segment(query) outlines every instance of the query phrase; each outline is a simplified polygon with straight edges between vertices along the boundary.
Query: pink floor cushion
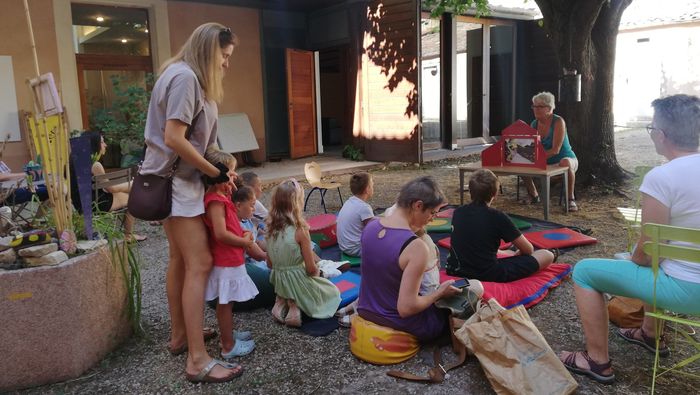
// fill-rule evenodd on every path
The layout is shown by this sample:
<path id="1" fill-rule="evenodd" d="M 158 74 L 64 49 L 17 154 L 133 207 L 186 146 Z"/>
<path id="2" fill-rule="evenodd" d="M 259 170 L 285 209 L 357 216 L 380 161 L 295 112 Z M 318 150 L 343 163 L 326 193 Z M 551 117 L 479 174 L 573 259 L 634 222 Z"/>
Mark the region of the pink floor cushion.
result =
<path id="1" fill-rule="evenodd" d="M 563 248 L 597 243 L 597 239 L 572 230 L 568 228 L 559 228 L 540 231 L 524 233 L 524 235 L 536 248 Z"/>
<path id="2" fill-rule="evenodd" d="M 358 298 L 361 280 L 361 276 L 359 274 L 348 271 L 338 276 L 330 279 L 331 282 L 336 285 L 336 286 L 340 292 L 341 300 L 339 307 L 344 307 Z"/>
<path id="3" fill-rule="evenodd" d="M 454 208 L 450 208 L 439 212 L 434 216 L 437 218 L 452 218 L 455 209 Z"/>
<path id="4" fill-rule="evenodd" d="M 565 277 L 569 275 L 572 270 L 571 264 L 552 264 L 546 268 L 526 278 L 507 283 L 483 282 L 485 299 L 494 298 L 505 308 L 510 308 L 522 305 L 527 308 L 533 306 L 541 301 L 548 293 L 550 289 L 558 286 Z"/>
<path id="5" fill-rule="evenodd" d="M 451 237 L 448 237 L 438 240 L 436 244 L 441 247 L 445 248 L 449 250 L 451 247 Z"/>
<path id="6" fill-rule="evenodd" d="M 526 278 L 508 283 L 482 282 L 484 289 L 484 299 L 494 298 L 503 306 L 509 309 L 521 305 L 527 308 L 531 307 L 535 305 L 545 298 L 551 288 L 558 286 L 564 278 L 568 276 L 572 270 L 571 265 L 555 263 L 544 269 Z M 457 279 L 457 277 L 447 275 L 444 269 L 440 271 L 440 281 L 443 282 L 450 279 Z"/>
<path id="7" fill-rule="evenodd" d="M 322 248 L 325 248 L 333 246 L 337 244 L 336 225 L 336 216 L 332 214 L 321 214 L 314 216 L 307 219 L 311 240 L 317 244 Z"/>
<path id="8" fill-rule="evenodd" d="M 451 237 L 447 237 L 437 241 L 438 245 L 449 250 L 451 247 Z M 513 243 L 507 243 L 502 240 L 500 244 L 499 249 L 505 249 L 509 248 L 512 244 Z M 499 258 L 501 257 L 500 255 Z"/>

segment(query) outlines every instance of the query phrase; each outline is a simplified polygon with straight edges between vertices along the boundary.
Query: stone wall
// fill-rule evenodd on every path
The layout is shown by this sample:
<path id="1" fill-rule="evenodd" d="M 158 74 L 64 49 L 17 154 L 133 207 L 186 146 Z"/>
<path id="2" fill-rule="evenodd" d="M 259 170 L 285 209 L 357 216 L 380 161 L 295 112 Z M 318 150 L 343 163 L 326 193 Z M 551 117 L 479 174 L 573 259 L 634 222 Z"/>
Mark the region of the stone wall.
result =
<path id="1" fill-rule="evenodd" d="M 73 258 L 55 266 L 47 266 L 11 271 L 0 271 L 0 392 L 62 381 L 77 377 L 101 360 L 130 334 L 130 326 L 126 316 L 126 292 L 122 275 L 118 267 L 112 264 L 108 248 L 104 247 L 94 252 Z"/>

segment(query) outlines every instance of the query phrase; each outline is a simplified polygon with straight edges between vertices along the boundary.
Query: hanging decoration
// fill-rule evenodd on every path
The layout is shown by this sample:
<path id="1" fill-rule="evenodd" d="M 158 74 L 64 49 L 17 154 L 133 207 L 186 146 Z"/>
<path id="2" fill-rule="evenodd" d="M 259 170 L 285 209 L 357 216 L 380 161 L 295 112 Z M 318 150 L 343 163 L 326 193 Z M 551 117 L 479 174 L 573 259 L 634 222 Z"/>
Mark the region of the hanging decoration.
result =
<path id="1" fill-rule="evenodd" d="M 581 102 L 581 74 L 577 73 L 577 69 L 570 69 L 564 68 L 562 77 L 560 78 L 558 86 L 558 97 L 560 102 Z"/>

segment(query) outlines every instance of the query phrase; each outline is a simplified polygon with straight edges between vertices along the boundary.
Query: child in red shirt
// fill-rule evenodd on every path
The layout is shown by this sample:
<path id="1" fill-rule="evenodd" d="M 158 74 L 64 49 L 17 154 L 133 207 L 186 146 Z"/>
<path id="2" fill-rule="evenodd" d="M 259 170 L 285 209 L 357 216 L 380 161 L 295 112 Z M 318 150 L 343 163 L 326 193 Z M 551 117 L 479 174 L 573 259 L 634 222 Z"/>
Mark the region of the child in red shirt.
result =
<path id="1" fill-rule="evenodd" d="M 228 360 L 233 357 L 246 355 L 254 350 L 255 345 L 250 332 L 233 330 L 232 306 L 234 302 L 241 302 L 253 299 L 258 294 L 258 290 L 246 271 L 244 263 L 245 250 L 252 247 L 255 242 L 250 232 L 243 232 L 237 215 L 236 208 L 232 201 L 232 193 L 236 193 L 234 184 L 236 161 L 232 155 L 215 149 L 208 149 L 205 158 L 214 165 L 222 163 L 230 169 L 228 182 L 210 185 L 204 197 L 205 214 L 204 221 L 209 231 L 209 245 L 213 259 L 213 267 L 210 274 L 205 293 L 205 300 L 210 301 L 218 298 L 216 312 L 221 334 L 221 357 Z"/>

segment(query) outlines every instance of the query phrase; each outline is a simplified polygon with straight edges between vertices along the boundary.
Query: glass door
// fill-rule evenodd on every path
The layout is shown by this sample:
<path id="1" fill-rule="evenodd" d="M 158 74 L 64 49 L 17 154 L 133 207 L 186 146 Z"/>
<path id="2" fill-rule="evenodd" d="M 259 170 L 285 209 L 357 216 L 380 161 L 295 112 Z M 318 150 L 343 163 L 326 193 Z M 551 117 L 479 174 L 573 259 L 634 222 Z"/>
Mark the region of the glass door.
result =
<path id="1" fill-rule="evenodd" d="M 510 25 L 490 25 L 490 31 L 489 88 L 489 115 L 488 122 L 489 136 L 501 135 L 502 130 L 514 122 L 514 102 L 515 98 L 514 91 L 514 27 Z"/>
<path id="2" fill-rule="evenodd" d="M 513 22 L 489 19 L 458 16 L 455 30 L 457 49 L 456 64 L 454 68 L 457 80 L 457 86 L 455 94 L 457 98 L 457 107 L 453 115 L 456 119 L 456 128 L 453 132 L 453 138 L 458 145 L 480 144 L 488 141 L 490 137 L 500 135 L 502 129 L 511 124 L 514 119 L 514 91 L 515 27 Z"/>
<path id="3" fill-rule="evenodd" d="M 440 116 L 441 86 L 440 63 L 440 19 L 431 19 L 427 14 L 423 14 L 421 20 L 421 82 L 420 86 L 423 150 L 440 148 L 441 144 L 441 123 Z"/>
<path id="4" fill-rule="evenodd" d="M 457 128 L 452 134 L 458 143 L 462 140 L 481 137 L 483 133 L 482 126 L 482 111 L 483 107 L 482 100 L 484 94 L 483 89 L 483 38 L 484 24 L 471 21 L 458 20 L 456 24 L 457 48 L 456 65 L 455 70 L 457 81 L 457 107 L 455 112 Z"/>

